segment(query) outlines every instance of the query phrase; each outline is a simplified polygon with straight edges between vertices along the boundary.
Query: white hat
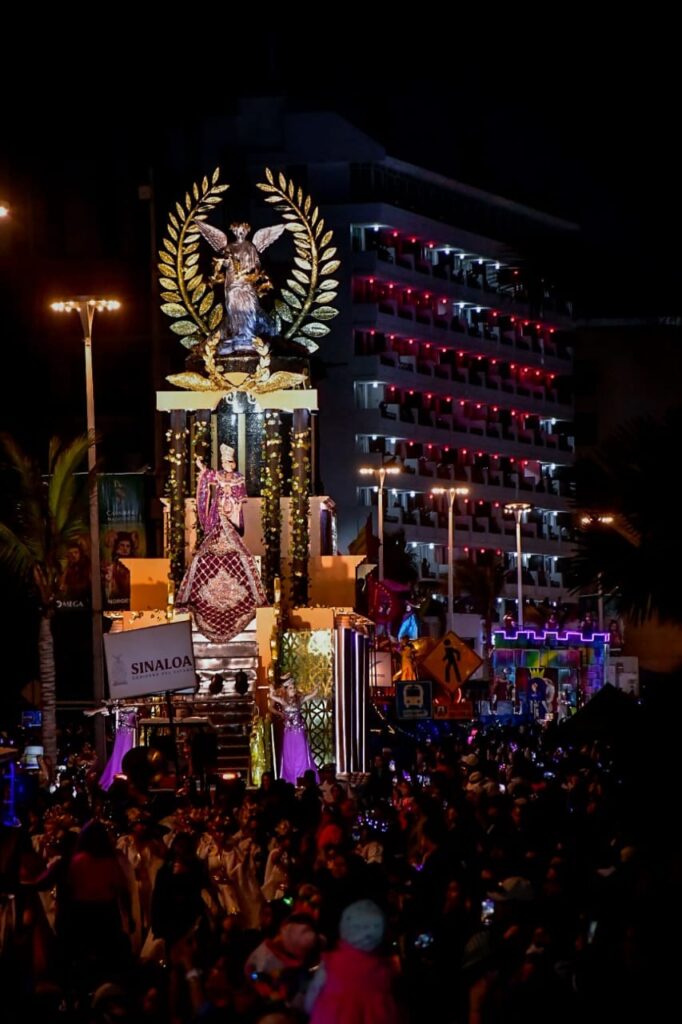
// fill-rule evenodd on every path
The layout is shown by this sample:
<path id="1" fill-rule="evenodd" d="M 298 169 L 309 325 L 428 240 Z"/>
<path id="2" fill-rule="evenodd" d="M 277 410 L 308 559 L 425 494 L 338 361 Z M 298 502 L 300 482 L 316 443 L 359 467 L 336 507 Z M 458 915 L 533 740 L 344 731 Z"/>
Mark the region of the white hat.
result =
<path id="1" fill-rule="evenodd" d="M 366 952 L 371 952 L 379 946 L 383 938 L 385 929 L 385 918 L 383 912 L 373 901 L 365 899 L 351 904 L 344 910 L 340 920 L 339 933 L 342 940 L 359 950 Z"/>
<path id="2" fill-rule="evenodd" d="M 223 459 L 229 461 L 236 462 L 235 455 L 235 450 L 231 447 L 224 443 L 220 445 L 220 449 L 221 455 Z"/>

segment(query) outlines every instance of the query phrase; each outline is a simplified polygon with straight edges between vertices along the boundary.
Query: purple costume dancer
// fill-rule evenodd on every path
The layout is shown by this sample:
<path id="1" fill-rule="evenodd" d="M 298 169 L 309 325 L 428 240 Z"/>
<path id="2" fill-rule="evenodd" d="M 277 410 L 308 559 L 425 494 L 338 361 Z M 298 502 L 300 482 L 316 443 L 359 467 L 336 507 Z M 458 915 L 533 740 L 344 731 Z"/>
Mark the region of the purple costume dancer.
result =
<path id="1" fill-rule="evenodd" d="M 98 783 L 102 789 L 108 790 L 114 781 L 115 776 L 122 773 L 122 764 L 125 754 L 135 745 L 136 725 L 136 711 L 124 710 L 116 713 L 116 730 L 113 750 Z"/>
<path id="2" fill-rule="evenodd" d="M 316 695 L 311 694 L 303 698 L 298 694 L 291 675 L 282 676 L 281 686 L 278 690 L 270 689 L 269 706 L 271 712 L 283 719 L 283 740 L 279 775 L 282 779 L 295 785 L 307 770 L 314 770 L 317 779 L 316 766 L 309 747 L 305 725 L 301 710 L 302 703 Z"/>
<path id="3" fill-rule="evenodd" d="M 265 605 L 267 601 L 253 557 L 240 536 L 243 526 L 242 504 L 247 500 L 244 478 L 236 469 L 233 449 L 226 445 L 220 445 L 222 469 L 217 471 L 207 469 L 198 458 L 197 463 L 201 470 L 197 488 L 197 514 L 205 536 L 195 553 L 176 596 L 176 607 L 190 609 L 200 632 L 214 643 L 226 643 L 243 630 L 255 616 L 256 607 Z"/>

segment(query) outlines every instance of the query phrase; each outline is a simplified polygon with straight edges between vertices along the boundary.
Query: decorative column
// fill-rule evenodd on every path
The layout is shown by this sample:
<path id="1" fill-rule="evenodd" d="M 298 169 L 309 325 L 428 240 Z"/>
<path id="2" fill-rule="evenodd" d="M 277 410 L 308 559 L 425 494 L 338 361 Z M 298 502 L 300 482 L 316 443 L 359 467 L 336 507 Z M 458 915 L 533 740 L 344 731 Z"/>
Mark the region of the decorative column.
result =
<path id="1" fill-rule="evenodd" d="M 270 604 L 276 603 L 275 580 L 280 576 L 281 544 L 282 447 L 281 426 L 281 418 L 279 412 L 270 409 L 265 412 L 265 419 L 262 443 L 263 447 L 261 463 L 261 519 L 265 552 L 263 560 L 262 578 Z"/>
<path id="2" fill-rule="evenodd" d="M 182 580 L 185 566 L 184 548 L 185 534 L 185 501 L 187 490 L 186 482 L 187 442 L 186 410 L 172 410 L 170 418 L 170 428 L 166 434 L 169 449 L 166 457 L 170 466 L 168 478 L 168 494 L 170 501 L 170 516 L 169 553 L 171 561 L 171 574 L 177 588 Z"/>
<path id="3" fill-rule="evenodd" d="M 309 550 L 309 508 L 311 463 L 310 462 L 310 412 L 306 409 L 296 409 L 293 413 L 292 450 L 291 513 L 291 590 L 292 606 L 306 606 L 308 599 L 309 577 L 308 572 Z"/>
<path id="4" fill-rule="evenodd" d="M 189 484 L 191 494 L 196 494 L 198 472 L 195 461 L 198 456 L 207 465 L 210 459 L 211 443 L 211 410 L 196 410 L 191 419 L 190 449 L 189 462 Z"/>
<path id="5" fill-rule="evenodd" d="M 371 637 L 365 625 L 358 629 L 358 616 L 346 614 L 336 615 L 335 626 L 335 664 L 334 719 L 335 757 L 338 772 L 343 773 L 361 772 L 366 770 L 367 752 L 367 710 L 369 698 L 369 684 Z"/>

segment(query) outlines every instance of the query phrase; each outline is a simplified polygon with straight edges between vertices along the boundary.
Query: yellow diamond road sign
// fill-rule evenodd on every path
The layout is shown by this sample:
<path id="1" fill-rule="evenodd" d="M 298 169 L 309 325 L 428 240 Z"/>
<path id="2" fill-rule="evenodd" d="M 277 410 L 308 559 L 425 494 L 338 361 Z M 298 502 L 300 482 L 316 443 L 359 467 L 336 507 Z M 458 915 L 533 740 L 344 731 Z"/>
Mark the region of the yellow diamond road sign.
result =
<path id="1" fill-rule="evenodd" d="M 447 689 L 454 689 L 462 686 L 482 664 L 482 660 L 476 652 L 464 641 L 452 631 L 448 631 L 440 642 L 422 662 L 423 666 L 435 680 Z"/>

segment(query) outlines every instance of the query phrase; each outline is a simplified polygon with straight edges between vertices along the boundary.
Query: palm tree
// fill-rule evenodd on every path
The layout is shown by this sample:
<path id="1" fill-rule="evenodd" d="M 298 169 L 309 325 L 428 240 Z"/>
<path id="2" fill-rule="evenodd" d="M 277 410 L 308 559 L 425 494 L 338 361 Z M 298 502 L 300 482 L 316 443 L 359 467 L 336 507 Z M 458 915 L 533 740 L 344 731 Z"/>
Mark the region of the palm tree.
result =
<path id="1" fill-rule="evenodd" d="M 656 615 L 661 621 L 682 623 L 682 593 L 679 582 L 682 575 L 682 557 L 680 546 L 671 539 L 670 529 L 675 517 L 672 479 L 679 457 L 679 410 L 672 410 L 659 419 L 640 417 L 627 422 L 587 458 L 578 464 L 578 502 L 586 512 L 608 513 L 614 517 L 610 526 L 595 525 L 582 531 L 578 539 L 578 550 L 570 568 L 573 591 L 588 590 L 616 594 L 620 611 L 634 622 L 641 623 Z"/>
<path id="2" fill-rule="evenodd" d="M 484 660 L 488 679 L 492 679 L 492 647 L 491 640 L 493 620 L 497 601 L 504 587 L 504 568 L 501 560 L 495 557 L 493 560 L 478 564 L 468 559 L 457 560 L 455 564 L 455 582 L 458 593 L 467 595 L 475 611 L 484 620 L 485 638 Z"/>
<path id="3" fill-rule="evenodd" d="M 627 422 L 577 466 L 578 503 L 586 513 L 610 513 L 614 522 L 602 526 L 597 522 L 580 532 L 576 554 L 571 563 L 570 581 L 574 592 L 600 592 L 613 598 L 620 613 L 627 619 L 626 652 L 639 654 L 641 666 L 664 671 L 682 666 L 682 590 L 682 551 L 670 531 L 675 520 L 674 471 L 679 461 L 680 409 L 673 409 L 659 418 L 639 417 Z"/>
<path id="4" fill-rule="evenodd" d="M 81 436 L 65 446 L 58 438 L 52 438 L 49 448 L 48 481 L 44 480 L 36 462 L 23 452 L 10 436 L 1 435 L 0 444 L 6 458 L 5 466 L 12 479 L 12 510 L 0 524 L 0 561 L 37 597 L 41 613 L 38 642 L 39 667 L 43 721 L 43 746 L 54 770 L 57 757 L 56 705 L 56 681 L 52 621 L 59 593 L 67 546 L 88 531 L 87 504 L 81 497 L 88 478 L 80 484 L 74 474 L 86 455 L 91 442 L 87 436 Z"/>

